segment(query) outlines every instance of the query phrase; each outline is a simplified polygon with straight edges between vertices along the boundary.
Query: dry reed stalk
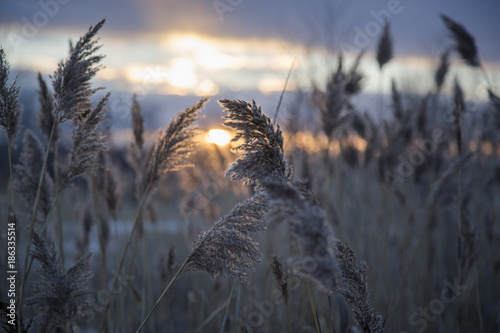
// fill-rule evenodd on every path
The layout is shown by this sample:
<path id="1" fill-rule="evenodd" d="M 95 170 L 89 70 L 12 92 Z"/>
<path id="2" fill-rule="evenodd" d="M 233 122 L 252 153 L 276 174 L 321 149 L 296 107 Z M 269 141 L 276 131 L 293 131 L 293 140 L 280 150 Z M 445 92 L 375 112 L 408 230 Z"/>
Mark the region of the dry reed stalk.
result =
<path id="1" fill-rule="evenodd" d="M 131 112 L 133 132 L 136 146 L 140 149 L 142 149 L 144 144 L 144 127 L 143 122 L 144 124 L 144 119 L 142 114 L 140 105 L 137 100 L 137 96 L 135 93 L 133 96 Z"/>
<path id="2" fill-rule="evenodd" d="M 251 103 L 241 100 L 232 100 L 224 99 L 219 101 L 227 113 L 224 125 L 236 130 L 236 134 L 232 139 L 233 143 L 243 138 L 243 143 L 234 149 L 237 151 L 242 152 L 242 156 L 236 160 L 226 172 L 226 176 L 230 176 L 232 180 L 245 180 L 245 184 L 250 184 L 256 186 L 260 184 L 264 181 L 273 181 L 286 180 L 286 163 L 284 159 L 283 142 L 282 132 L 278 123 L 275 129 L 269 117 L 263 113 L 261 107 L 255 104 L 255 100 Z"/>
<path id="3" fill-rule="evenodd" d="M 40 311 L 35 318 L 42 326 L 42 331 L 50 331 L 63 328 L 71 327 L 73 322 L 78 318 L 83 316 L 83 307 L 88 304 L 86 300 L 80 297 L 81 293 L 87 289 L 86 283 L 94 274 L 88 269 L 91 256 L 92 255 L 88 254 L 82 257 L 70 268 L 65 272 L 60 258 L 55 249 L 54 245 L 49 243 L 41 237 L 35 231 L 33 241 L 36 248 L 32 252 L 33 258 L 39 261 L 40 265 L 38 269 L 38 278 L 35 282 L 31 283 L 33 288 L 33 295 L 26 300 L 26 306 L 32 306 Z"/>
<path id="4" fill-rule="evenodd" d="M 289 275 L 287 270 L 282 268 L 283 267 L 277 256 L 278 255 L 272 255 L 272 261 L 271 266 L 272 272 L 275 277 L 277 282 L 280 287 L 281 292 L 285 305 L 286 309 L 287 331 L 291 333 L 291 326 L 290 309 L 288 303 L 289 292 L 288 289 Z"/>
<path id="5" fill-rule="evenodd" d="M 19 120 L 21 111 L 19 103 L 19 96 L 20 86 L 17 85 L 16 78 L 9 87 L 8 83 L 10 71 L 10 65 L 6 59 L 5 51 L 0 46 L 0 124 L 5 130 L 8 141 L 10 144 L 14 144 L 15 137 L 19 129 Z"/>
<path id="6" fill-rule="evenodd" d="M 450 62 L 449 55 L 450 57 L 450 49 L 446 49 L 442 54 L 440 59 L 440 63 L 435 72 L 434 78 L 436 86 L 436 95 L 440 92 L 446 76 L 449 70 Z"/>
<path id="7" fill-rule="evenodd" d="M 489 100 L 494 109 L 495 113 L 493 114 L 494 126 L 495 126 L 497 131 L 499 131 L 500 129 L 500 97 L 497 96 L 493 91 L 489 89 L 488 92 Z"/>
<path id="8" fill-rule="evenodd" d="M 331 138 L 336 129 L 347 123 L 350 117 L 343 114 L 344 109 L 350 108 L 348 98 L 361 90 L 361 85 L 363 76 L 357 69 L 361 55 L 348 72 L 343 71 L 343 58 L 339 55 L 337 70 L 330 76 L 325 92 L 315 87 L 311 95 L 311 99 L 313 104 L 319 112 L 322 125 L 322 129 L 328 138 Z"/>
<path id="9" fill-rule="evenodd" d="M 397 88 L 396 82 L 393 78 L 391 81 L 391 89 L 392 95 L 391 93 L 393 103 L 392 106 L 394 114 L 395 120 L 397 121 L 401 121 L 403 120 L 404 112 L 403 108 L 401 95 Z"/>
<path id="10" fill-rule="evenodd" d="M 337 241 L 335 245 L 336 247 L 336 255 L 339 265 L 340 277 L 345 287 L 339 288 L 338 292 L 344 297 L 353 310 L 353 316 L 364 333 L 372 333 L 383 332 L 383 323 L 382 316 L 375 314 L 370 298 L 367 281 L 367 266 L 365 262 L 361 262 L 361 266 L 358 267 L 355 254 L 349 246 L 341 241 Z"/>
<path id="11" fill-rule="evenodd" d="M 484 67 L 479 58 L 477 49 L 475 44 L 475 40 L 473 36 L 466 30 L 464 26 L 453 20 L 445 15 L 441 14 L 441 17 L 450 32 L 453 39 L 455 43 L 454 48 L 458 52 L 462 59 L 466 64 L 480 69 L 484 79 L 487 84 L 487 89 L 491 89 L 492 83 L 489 78 Z"/>

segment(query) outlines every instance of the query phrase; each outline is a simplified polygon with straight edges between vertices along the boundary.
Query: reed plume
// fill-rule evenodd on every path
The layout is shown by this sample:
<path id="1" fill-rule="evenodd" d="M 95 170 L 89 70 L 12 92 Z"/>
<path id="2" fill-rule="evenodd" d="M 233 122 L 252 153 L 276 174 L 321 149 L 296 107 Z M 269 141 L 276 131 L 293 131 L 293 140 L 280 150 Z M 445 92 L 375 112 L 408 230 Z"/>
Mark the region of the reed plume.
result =
<path id="1" fill-rule="evenodd" d="M 177 252 L 175 245 L 172 245 L 168 250 L 167 256 L 165 256 L 164 251 L 161 252 L 157 267 L 159 274 L 160 280 L 162 284 L 166 284 L 176 271 L 179 267 Z"/>
<path id="2" fill-rule="evenodd" d="M 446 26 L 450 32 L 453 39 L 455 43 L 454 47 L 466 64 L 475 67 L 481 67 L 480 61 L 478 55 L 474 37 L 460 24 L 443 14 L 440 15 Z"/>
<path id="3" fill-rule="evenodd" d="M 139 149 L 142 149 L 144 143 L 143 132 L 144 132 L 143 123 L 144 121 L 140 106 L 137 100 L 137 96 L 135 93 L 133 96 L 131 112 L 133 133 L 134 133 L 135 142 Z"/>
<path id="4" fill-rule="evenodd" d="M 383 32 L 378 42 L 376 58 L 380 69 L 392 59 L 393 55 L 393 47 L 392 38 L 389 30 L 390 26 L 390 22 L 386 20 L 384 27 Z"/>
<path id="5" fill-rule="evenodd" d="M 271 120 L 252 99 L 252 103 L 241 100 L 235 100 L 223 99 L 218 102 L 225 108 L 226 115 L 224 125 L 235 130 L 236 134 L 232 139 L 233 143 L 243 138 L 243 142 L 234 150 L 242 152 L 242 156 L 237 159 L 226 172 L 226 176 L 230 176 L 232 180 L 245 180 L 246 184 L 258 185 L 265 181 L 281 181 L 287 179 L 286 172 L 286 163 L 284 159 L 283 140 L 282 133 L 279 124 L 274 127 Z"/>
<path id="6" fill-rule="evenodd" d="M 246 277 L 246 271 L 253 270 L 253 263 L 260 262 L 262 256 L 258 248 L 258 244 L 250 237 L 251 233 L 265 230 L 263 219 L 268 209 L 266 199 L 261 195 L 257 195 L 235 206 L 229 214 L 223 217 L 209 230 L 201 234 L 193 244 L 193 250 L 180 267 L 160 296 L 136 332 L 140 332 L 178 276 L 187 271 L 205 271 L 213 278 L 217 276 L 236 278 L 244 284 L 248 284 Z"/>
<path id="7" fill-rule="evenodd" d="M 283 298 L 285 305 L 288 306 L 288 282 L 289 276 L 287 271 L 283 267 L 277 256 L 278 255 L 273 255 L 272 258 L 271 268 L 272 272 L 276 279 L 279 285 L 281 290 L 281 294 Z"/>
<path id="8" fill-rule="evenodd" d="M 346 244 L 340 241 L 336 241 L 335 245 L 336 249 L 336 256 L 338 263 L 341 287 L 337 290 L 345 299 L 352 309 L 354 317 L 359 326 L 364 333 L 370 333 L 383 332 L 383 323 L 382 316 L 375 313 L 370 300 L 370 294 L 368 290 L 367 275 L 367 265 L 363 260 L 360 266 L 357 265 L 357 259 L 352 249 Z"/>
<path id="9" fill-rule="evenodd" d="M 358 93 L 361 89 L 362 75 L 357 69 L 358 66 L 356 62 L 348 73 L 343 71 L 343 59 L 339 55 L 337 70 L 330 76 L 325 92 L 315 87 L 311 95 L 311 99 L 313 104 L 319 112 L 321 120 L 323 132 L 330 138 L 336 129 L 345 124 L 352 117 L 342 114 L 345 108 L 351 108 L 348 98 L 352 95 Z"/>
<path id="10" fill-rule="evenodd" d="M 59 329 L 65 329 L 70 324 L 83 316 L 83 307 L 87 304 L 87 300 L 78 295 L 87 289 L 87 281 L 94 275 L 89 269 L 89 264 L 92 255 L 88 254 L 79 259 L 75 264 L 65 272 L 58 254 L 53 244 L 49 243 L 36 233 L 34 232 L 33 241 L 35 248 L 32 252 L 33 258 L 38 261 L 40 265 L 37 269 L 39 274 L 37 280 L 31 283 L 33 290 L 33 295 L 26 300 L 26 306 L 35 308 L 38 312 L 35 320 L 39 322 L 43 331 L 51 331 Z"/>
<path id="11" fill-rule="evenodd" d="M 359 70 L 359 66 L 364 53 L 360 52 L 357 57 L 355 61 L 349 70 L 345 75 L 346 84 L 345 87 L 345 92 L 349 95 L 354 95 L 358 93 L 362 90 L 363 84 L 365 77 L 363 73 Z"/>
<path id="12" fill-rule="evenodd" d="M 16 78 L 9 87 L 8 82 L 10 71 L 10 65 L 6 59 L 5 51 L 0 46 L 0 126 L 4 127 L 8 139 L 11 144 L 15 141 L 15 136 L 19 128 L 19 121 L 21 110 L 19 103 L 19 96 L 20 86 L 17 85 Z"/>
<path id="13" fill-rule="evenodd" d="M 116 172 L 112 167 L 108 167 L 105 171 L 105 182 L 103 192 L 100 194 L 103 196 L 109 212 L 114 219 L 117 219 L 118 210 L 121 204 L 122 200 L 122 195 L 119 183 L 115 176 Z"/>
<path id="14" fill-rule="evenodd" d="M 127 150 L 126 157 L 127 162 L 135 172 L 135 195 L 138 201 L 143 194 L 146 172 L 146 167 L 149 156 L 152 152 L 150 148 L 147 152 L 144 146 L 144 120 L 140 104 L 138 103 L 136 94 L 134 94 L 132 99 L 131 116 L 131 124 L 134 136 L 134 140 L 131 144 L 130 149 Z"/>
<path id="15" fill-rule="evenodd" d="M 495 126 L 497 130 L 500 130 L 500 97 L 497 96 L 492 90 L 488 89 L 488 94 L 489 100 L 492 105 L 494 109 L 493 117 Z"/>

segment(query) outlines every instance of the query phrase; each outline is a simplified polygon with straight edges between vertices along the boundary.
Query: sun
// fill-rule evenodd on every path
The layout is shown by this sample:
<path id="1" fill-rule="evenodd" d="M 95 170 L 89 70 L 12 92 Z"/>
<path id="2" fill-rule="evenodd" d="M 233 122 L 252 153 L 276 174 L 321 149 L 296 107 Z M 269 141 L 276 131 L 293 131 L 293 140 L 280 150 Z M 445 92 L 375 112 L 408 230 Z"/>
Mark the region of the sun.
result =
<path id="1" fill-rule="evenodd" d="M 226 145 L 230 142 L 231 138 L 231 135 L 227 131 L 220 129 L 212 129 L 208 131 L 208 133 L 205 138 L 207 142 L 217 144 L 215 145 L 222 146 Z"/>

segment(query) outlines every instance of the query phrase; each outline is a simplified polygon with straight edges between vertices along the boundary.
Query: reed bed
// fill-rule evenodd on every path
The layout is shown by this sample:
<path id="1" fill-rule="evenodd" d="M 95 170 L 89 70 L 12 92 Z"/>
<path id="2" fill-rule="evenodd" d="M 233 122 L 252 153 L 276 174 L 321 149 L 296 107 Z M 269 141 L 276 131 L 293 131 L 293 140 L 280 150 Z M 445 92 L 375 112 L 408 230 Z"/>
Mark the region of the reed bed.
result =
<path id="1" fill-rule="evenodd" d="M 232 149 L 200 142 L 198 124 L 208 97 L 180 111 L 151 140 L 143 123 L 146 116 L 134 95 L 130 110 L 132 142 L 129 147 L 112 147 L 107 122 L 109 92 L 93 85 L 93 77 L 102 67 L 98 34 L 105 21 L 91 27 L 75 44 L 71 44 L 68 57 L 60 62 L 48 85 L 41 73 L 38 77 L 39 91 L 38 130 L 20 129 L 19 86 L 10 74 L 8 55 L 0 48 L 0 122 L 7 139 L 9 182 L 1 187 L 1 221 L 16 226 L 17 250 L 16 326 L 8 323 L 8 302 L 2 298 L 0 323 L 6 332 L 393 332 L 500 332 L 500 157 L 500 98 L 487 79 L 484 84 L 490 100 L 472 110 L 458 78 L 448 78 L 450 66 L 476 67 L 478 76 L 487 77 L 487 69 L 481 64 L 473 36 L 460 23 L 441 15 L 453 45 L 444 49 L 434 74 L 435 84 L 424 96 L 411 96 L 391 77 L 391 105 L 376 111 L 388 115 L 381 121 L 356 108 L 355 98 L 363 91 L 362 53 L 347 70 L 343 56 L 338 55 L 337 67 L 324 87 L 317 83 L 310 93 L 299 94 L 295 107 L 265 111 L 254 101 L 223 99 L 218 102 L 225 113 L 223 124 L 233 134 Z M 307 131 L 298 119 L 303 112 L 315 113 L 317 120 L 316 140 L 323 142 L 316 150 L 298 143 L 300 134 Z M 388 21 L 376 49 L 376 57 L 381 71 L 395 56 Z M 69 151 L 61 147 L 62 125 L 71 130 L 72 145 Z M 289 117 L 284 126 L 276 121 L 279 111 Z M 5 245 L 1 248 L 2 267 L 6 267 Z M 1 297 L 7 296 L 6 283 L 2 282 Z M 23 145 L 16 146 L 16 136 L 23 136 Z M 2 229 L 2 245 L 7 236 Z"/>

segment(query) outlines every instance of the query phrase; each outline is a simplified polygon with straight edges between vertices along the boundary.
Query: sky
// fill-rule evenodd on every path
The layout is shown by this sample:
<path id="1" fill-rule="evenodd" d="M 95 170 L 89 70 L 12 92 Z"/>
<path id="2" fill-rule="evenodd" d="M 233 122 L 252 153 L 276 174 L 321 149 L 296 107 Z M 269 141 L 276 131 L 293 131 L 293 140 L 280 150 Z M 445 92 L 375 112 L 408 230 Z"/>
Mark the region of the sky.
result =
<path id="1" fill-rule="evenodd" d="M 105 68 L 98 73 L 97 81 L 113 91 L 144 96 L 151 94 L 193 96 L 228 94 L 235 96 L 255 93 L 263 98 L 282 90 L 288 73 L 293 64 L 292 75 L 286 90 L 309 89 L 312 84 L 323 85 L 336 63 L 335 56 L 342 51 L 350 62 L 358 51 L 366 51 L 361 67 L 367 74 L 365 92 L 388 92 L 391 77 L 395 77 L 402 88 L 424 93 L 432 87 L 433 73 L 441 53 L 453 43 L 439 15 L 444 14 L 464 25 L 475 38 L 479 54 L 493 87 L 500 87 L 500 1 L 494 0 L 366 0 L 362 1 L 320 0 L 277 0 L 273 1 L 249 0 L 82 0 L 0 0 L 0 42 L 6 53 L 13 70 L 44 73 L 48 75 L 54 72 L 60 59 L 67 56 L 68 42 L 82 36 L 89 27 L 106 17 L 106 23 L 100 33 Z M 385 20 L 390 20 L 395 58 L 386 66 L 382 77 L 374 59 L 374 53 Z M 465 82 L 465 88 L 478 97 L 485 97 L 485 90 L 477 88 L 484 76 L 467 67 L 455 56 L 452 67 Z"/>

